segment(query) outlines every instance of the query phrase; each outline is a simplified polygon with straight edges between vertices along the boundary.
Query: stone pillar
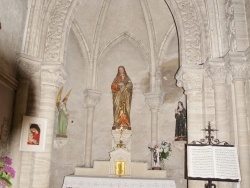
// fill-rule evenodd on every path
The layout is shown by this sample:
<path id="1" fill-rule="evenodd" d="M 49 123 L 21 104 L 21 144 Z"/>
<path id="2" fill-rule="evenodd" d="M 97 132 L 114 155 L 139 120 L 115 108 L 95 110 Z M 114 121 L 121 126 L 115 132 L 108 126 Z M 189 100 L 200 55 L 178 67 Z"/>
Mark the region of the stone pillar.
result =
<path id="1" fill-rule="evenodd" d="M 29 87 L 29 95 L 27 103 L 27 110 L 26 115 L 35 116 L 37 115 L 39 109 L 40 101 L 41 78 L 41 59 L 26 55 L 27 54 L 20 54 L 18 66 L 18 78 L 20 79 L 27 80 L 30 82 Z"/>
<path id="2" fill-rule="evenodd" d="M 55 106 L 56 98 L 58 90 L 58 84 L 62 79 L 62 72 L 59 64 L 53 65 L 45 65 L 41 66 L 34 58 L 25 58 L 21 57 L 21 64 L 18 72 L 27 77 L 33 85 L 29 91 L 29 98 L 31 94 L 32 100 L 28 100 L 28 108 L 32 108 L 27 110 L 29 113 L 24 115 L 29 115 L 37 117 L 45 118 L 48 120 L 46 132 L 45 152 L 29 152 L 23 151 L 20 158 L 20 181 L 17 187 L 24 187 L 49 188 L 50 176 L 51 155 L 54 126 Z M 29 101 L 32 101 L 35 100 L 35 105 L 30 105 Z M 41 96 L 39 100 L 37 96 Z M 40 86 L 38 90 L 38 85 Z"/>
<path id="3" fill-rule="evenodd" d="M 247 65 L 245 57 L 243 53 L 237 52 L 238 53 L 234 53 L 230 54 L 230 62 L 233 79 L 234 89 L 235 104 L 236 114 L 237 129 L 238 139 L 239 159 L 241 172 L 241 177 L 242 181 L 240 183 L 240 187 L 243 188 L 248 188 L 250 184 L 250 170 L 249 165 L 250 167 L 249 145 L 248 131 L 247 114 L 246 100 L 245 87 L 245 82 L 247 75 L 248 68 Z"/>
<path id="4" fill-rule="evenodd" d="M 229 115 L 227 111 L 227 103 L 226 84 L 225 86 L 226 82 L 227 69 L 225 65 L 224 59 L 220 58 L 216 58 L 212 59 L 210 59 L 209 58 L 208 67 L 207 71 L 213 82 L 214 94 L 215 114 L 215 127 L 212 128 L 217 128 L 219 131 L 215 133 L 218 135 L 215 137 L 221 141 L 225 141 L 229 143 L 230 143 L 230 135 L 231 125 L 228 121 L 228 117 Z M 229 182 L 218 182 L 218 187 L 221 188 L 230 188 L 233 184 Z"/>
<path id="5" fill-rule="evenodd" d="M 150 93 L 145 93 L 145 100 L 148 105 L 149 105 L 151 113 L 151 143 L 156 144 L 158 143 L 158 133 L 159 129 L 158 124 L 158 116 L 159 108 L 162 103 L 162 98 L 159 92 L 148 92 Z M 150 162 L 151 160 L 151 164 L 153 164 L 153 157 L 151 154 Z"/>
<path id="6" fill-rule="evenodd" d="M 145 93 L 145 100 L 148 105 L 149 105 L 151 112 L 151 143 L 158 143 L 158 114 L 159 108 L 162 103 L 162 98 L 160 93 L 158 92 L 151 92 L 149 93 Z"/>
<path id="7" fill-rule="evenodd" d="M 86 126 L 85 149 L 85 167 L 91 167 L 92 159 L 92 143 L 93 129 L 94 111 L 95 107 L 99 101 L 100 100 L 101 92 L 94 90 L 87 89 L 86 91 L 85 89 L 85 105 L 87 109 L 87 122 Z"/>
<path id="8" fill-rule="evenodd" d="M 247 116 L 250 117 L 250 65 L 249 67 L 250 61 L 250 47 L 247 47 L 249 48 L 245 51 L 246 57 L 246 61 L 248 65 L 248 73 L 247 78 L 246 91 L 247 97 L 246 95 L 247 99 L 247 114 L 248 112 Z M 248 130 L 249 146 L 249 156 L 250 154 L 250 118 L 249 119 L 248 117 Z"/>
<path id="9" fill-rule="evenodd" d="M 19 90 L 22 94 L 20 101 L 21 100 L 25 100 L 17 106 L 16 107 L 15 115 L 13 125 L 14 127 L 13 131 L 15 130 L 17 134 L 12 133 L 12 143 L 11 143 L 14 147 L 11 151 L 11 155 L 13 155 L 17 165 L 17 173 L 19 173 L 18 179 L 15 178 L 13 185 L 15 187 L 25 187 L 29 188 L 31 186 L 34 173 L 33 172 L 33 152 L 19 152 L 19 149 L 14 151 L 15 148 L 17 149 L 18 146 L 14 146 L 15 145 L 20 143 L 20 136 L 22 124 L 22 119 L 23 115 L 37 116 L 39 111 L 40 97 L 40 85 L 41 63 L 41 59 L 37 58 L 23 54 L 20 54 L 18 65 L 18 79 L 23 81 L 20 82 Z M 19 96 L 15 99 L 18 100 Z"/>
<path id="10" fill-rule="evenodd" d="M 187 96 L 187 129 L 188 143 L 190 143 L 195 140 L 199 140 L 204 137 L 204 132 L 200 130 L 203 129 L 207 124 L 204 125 L 203 116 L 204 116 L 203 111 L 203 99 L 202 90 L 204 69 L 193 69 L 183 68 L 181 67 L 178 72 L 176 76 L 177 82 L 178 80 L 177 85 L 184 88 L 186 96 Z M 204 182 L 200 181 L 190 181 L 189 179 L 188 183 L 188 187 L 191 188 L 204 187 Z"/>
<path id="11" fill-rule="evenodd" d="M 214 94 L 215 114 L 215 125 L 218 130 L 216 139 L 217 138 L 222 141 L 226 141 L 230 143 L 230 125 L 228 121 L 227 104 L 226 86 L 226 82 L 227 68 L 226 68 L 224 60 L 221 58 L 213 58 L 215 59 L 210 59 L 209 62 L 208 73 L 211 78 L 213 82 Z"/>
<path id="12" fill-rule="evenodd" d="M 41 93 L 39 113 L 39 117 L 48 119 L 47 125 L 46 134 L 45 152 L 33 152 L 31 156 L 27 154 L 24 155 L 26 161 L 29 160 L 31 161 L 31 166 L 29 166 L 29 173 L 31 177 L 31 181 L 29 187 L 44 188 L 49 188 L 50 178 L 51 156 L 52 149 L 53 145 L 54 132 L 54 128 L 56 105 L 56 99 L 59 87 L 64 81 L 66 75 L 60 64 L 54 65 L 52 64 L 48 65 L 43 65 L 41 69 Z M 27 174 L 22 172 L 23 176 L 27 176 Z M 20 178 L 25 180 L 25 177 Z M 21 187 L 26 187 L 22 185 Z"/>

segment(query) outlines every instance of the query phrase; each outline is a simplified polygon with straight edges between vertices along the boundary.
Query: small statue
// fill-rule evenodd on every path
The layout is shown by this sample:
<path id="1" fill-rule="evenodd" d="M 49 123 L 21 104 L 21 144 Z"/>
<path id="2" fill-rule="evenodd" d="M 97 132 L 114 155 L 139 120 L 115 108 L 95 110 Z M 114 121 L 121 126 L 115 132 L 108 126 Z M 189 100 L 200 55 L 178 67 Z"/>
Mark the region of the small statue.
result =
<path id="1" fill-rule="evenodd" d="M 178 101 L 178 106 L 176 110 L 175 111 L 176 124 L 175 133 L 175 141 L 186 141 L 187 139 L 187 135 L 186 118 L 186 109 L 184 107 L 182 102 L 180 101 Z"/>
<path id="2" fill-rule="evenodd" d="M 120 66 L 119 65 L 117 74 L 112 83 L 111 87 L 113 99 L 113 111 L 114 121 L 112 129 L 119 129 L 122 125 L 124 129 L 131 129 L 130 116 L 131 103 L 132 97 L 132 93 L 133 85 L 131 80 L 127 74 L 125 69 L 124 66 Z"/>
<path id="3" fill-rule="evenodd" d="M 64 100 L 61 100 L 62 90 L 63 92 L 63 88 L 62 86 L 58 93 L 57 98 L 56 105 L 59 113 L 58 114 L 58 132 L 57 137 L 62 137 L 67 138 L 67 134 L 68 118 L 69 116 L 66 105 L 68 100 L 68 98 L 72 90 L 72 88 L 63 99 Z"/>

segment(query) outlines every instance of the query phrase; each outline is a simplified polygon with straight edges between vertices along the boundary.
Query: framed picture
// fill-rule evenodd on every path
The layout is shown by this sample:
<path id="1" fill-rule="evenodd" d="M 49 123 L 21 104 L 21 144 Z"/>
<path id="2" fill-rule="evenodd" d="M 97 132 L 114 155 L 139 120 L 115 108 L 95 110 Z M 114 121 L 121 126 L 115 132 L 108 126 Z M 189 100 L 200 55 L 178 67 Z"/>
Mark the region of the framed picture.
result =
<path id="1" fill-rule="evenodd" d="M 45 149 L 45 144 L 46 138 L 45 140 L 47 125 L 47 119 L 35 117 L 25 116 L 23 116 L 22 126 L 20 144 L 20 150 L 23 151 L 39 152 L 43 152 Z"/>

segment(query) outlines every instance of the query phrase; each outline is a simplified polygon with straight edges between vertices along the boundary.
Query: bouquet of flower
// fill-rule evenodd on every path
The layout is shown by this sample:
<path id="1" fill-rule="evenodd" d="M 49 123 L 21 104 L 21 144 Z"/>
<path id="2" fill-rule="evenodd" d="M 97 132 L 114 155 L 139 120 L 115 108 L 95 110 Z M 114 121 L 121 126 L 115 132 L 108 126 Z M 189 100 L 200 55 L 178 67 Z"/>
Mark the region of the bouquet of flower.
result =
<path id="1" fill-rule="evenodd" d="M 11 167 L 12 161 L 12 159 L 8 157 L 1 157 L 0 160 L 0 187 L 2 188 L 11 187 L 12 185 L 10 181 L 10 179 L 15 177 L 15 172 L 13 168 Z"/>
<path id="2" fill-rule="evenodd" d="M 159 150 L 159 158 L 161 162 L 164 159 L 168 159 L 168 158 L 170 155 L 172 150 L 171 148 L 171 144 L 165 141 L 161 141 L 161 143 L 159 144 L 155 144 L 152 146 L 153 145 L 149 146 L 148 145 L 148 149 L 152 152 L 156 152 L 156 150 Z"/>

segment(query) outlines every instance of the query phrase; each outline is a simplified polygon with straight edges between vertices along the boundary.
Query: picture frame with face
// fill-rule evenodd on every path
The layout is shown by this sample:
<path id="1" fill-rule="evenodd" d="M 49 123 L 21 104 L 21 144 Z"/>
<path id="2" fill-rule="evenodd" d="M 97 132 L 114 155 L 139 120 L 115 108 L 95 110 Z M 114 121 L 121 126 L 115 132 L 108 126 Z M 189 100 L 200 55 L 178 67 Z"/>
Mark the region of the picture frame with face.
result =
<path id="1" fill-rule="evenodd" d="M 38 117 L 24 116 L 23 117 L 22 126 L 20 142 L 20 151 L 42 152 L 44 152 L 45 148 L 46 136 L 47 123 L 47 119 Z"/>

